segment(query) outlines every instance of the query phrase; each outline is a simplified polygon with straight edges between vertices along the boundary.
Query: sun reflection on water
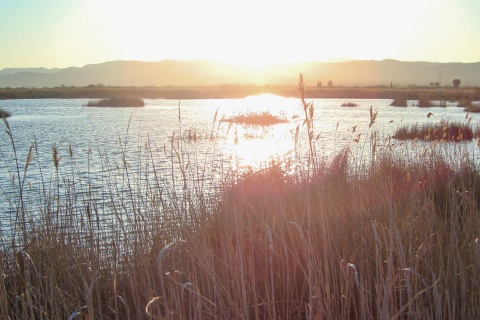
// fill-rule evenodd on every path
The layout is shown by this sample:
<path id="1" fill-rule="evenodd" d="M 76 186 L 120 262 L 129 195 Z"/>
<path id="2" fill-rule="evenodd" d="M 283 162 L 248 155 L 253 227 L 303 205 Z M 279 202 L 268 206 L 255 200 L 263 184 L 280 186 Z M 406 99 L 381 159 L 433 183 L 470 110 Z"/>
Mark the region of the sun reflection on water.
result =
<path id="1" fill-rule="evenodd" d="M 232 171 L 240 171 L 244 168 L 249 168 L 253 170 L 258 170 L 269 165 L 273 162 L 288 162 L 294 159 L 295 155 L 295 140 L 294 136 L 295 128 L 299 122 L 298 117 L 301 110 L 298 105 L 298 101 L 293 100 L 271 94 L 262 94 L 248 97 L 242 100 L 243 106 L 234 110 L 230 110 L 230 114 L 224 118 L 243 116 L 261 116 L 266 114 L 281 120 L 281 123 L 266 125 L 251 125 L 243 123 L 230 123 L 224 141 L 222 152 L 230 155 Z"/>

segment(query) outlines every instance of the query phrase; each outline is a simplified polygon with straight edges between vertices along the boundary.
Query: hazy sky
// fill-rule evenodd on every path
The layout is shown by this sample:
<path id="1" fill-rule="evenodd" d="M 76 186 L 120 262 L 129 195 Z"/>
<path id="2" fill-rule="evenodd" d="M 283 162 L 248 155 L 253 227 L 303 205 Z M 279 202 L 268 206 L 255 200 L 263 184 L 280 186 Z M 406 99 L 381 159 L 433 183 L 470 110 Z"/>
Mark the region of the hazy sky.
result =
<path id="1" fill-rule="evenodd" d="M 158 61 L 166 59 L 210 59 L 252 65 L 281 62 L 316 61 L 339 58 L 379 60 L 388 58 L 409 61 L 454 62 L 480 62 L 480 0 L 291 0 L 287 1 L 237 0 L 139 0 L 131 1 L 109 0 L 0 0 L 0 69 L 7 67 L 69 67 L 115 60 L 131 60 Z"/>

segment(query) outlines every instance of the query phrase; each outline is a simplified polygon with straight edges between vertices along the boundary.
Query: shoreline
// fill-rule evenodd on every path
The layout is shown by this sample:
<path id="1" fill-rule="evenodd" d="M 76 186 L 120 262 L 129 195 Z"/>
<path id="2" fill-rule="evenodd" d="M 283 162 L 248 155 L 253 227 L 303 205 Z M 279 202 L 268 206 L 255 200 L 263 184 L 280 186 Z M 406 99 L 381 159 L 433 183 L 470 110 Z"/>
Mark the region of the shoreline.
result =
<path id="1" fill-rule="evenodd" d="M 96 99 L 116 97 L 134 97 L 146 99 L 221 99 L 238 98 L 267 93 L 287 97 L 298 97 L 297 86 L 259 86 L 226 85 L 211 87 L 68 87 L 46 88 L 0 88 L 0 100 L 31 99 L 50 99 L 54 98 L 63 99 Z M 308 98 L 382 99 L 404 98 L 410 100 L 417 100 L 421 98 L 432 100 L 458 101 L 463 100 L 480 100 L 480 88 L 456 88 L 452 87 L 438 88 L 423 87 L 407 88 L 394 88 L 378 86 L 379 87 L 305 87 L 305 98 Z"/>

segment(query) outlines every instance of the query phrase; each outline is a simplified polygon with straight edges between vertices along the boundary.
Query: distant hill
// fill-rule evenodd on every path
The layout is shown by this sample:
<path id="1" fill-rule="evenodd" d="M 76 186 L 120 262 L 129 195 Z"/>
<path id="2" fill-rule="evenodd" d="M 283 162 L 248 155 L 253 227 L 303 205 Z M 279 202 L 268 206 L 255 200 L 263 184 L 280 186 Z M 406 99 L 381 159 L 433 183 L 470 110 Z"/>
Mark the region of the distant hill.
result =
<path id="1" fill-rule="evenodd" d="M 62 69 L 56 68 L 50 69 L 39 67 L 41 68 L 7 68 L 0 70 L 0 76 L 16 74 L 16 73 L 25 72 L 32 72 L 46 74 L 51 73 L 55 73 Z"/>
<path id="2" fill-rule="evenodd" d="M 307 84 L 313 86 L 320 80 L 324 86 L 331 80 L 335 86 L 368 86 L 385 85 L 406 86 L 410 85 L 427 86 L 437 81 L 442 85 L 452 85 L 452 80 L 456 78 L 461 79 L 461 86 L 480 86 L 480 63 L 451 63 L 407 62 L 394 60 L 368 61 L 314 62 L 276 65 L 260 68 L 240 66 L 217 62 L 201 60 L 164 60 L 157 62 L 123 61 L 114 61 L 77 67 L 58 69 L 35 68 L 17 69 L 12 68 L 0 70 L 0 88 L 11 87 L 35 87 L 84 86 L 101 84 L 107 86 L 207 86 L 231 84 L 282 85 L 296 84 L 299 73 L 303 73 Z"/>

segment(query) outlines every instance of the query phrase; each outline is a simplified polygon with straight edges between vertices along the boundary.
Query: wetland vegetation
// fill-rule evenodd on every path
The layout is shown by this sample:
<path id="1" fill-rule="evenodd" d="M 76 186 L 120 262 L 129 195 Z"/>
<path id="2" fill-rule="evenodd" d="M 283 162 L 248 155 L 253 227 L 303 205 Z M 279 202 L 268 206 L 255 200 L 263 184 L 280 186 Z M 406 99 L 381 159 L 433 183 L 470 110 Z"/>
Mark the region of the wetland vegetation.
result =
<path id="1" fill-rule="evenodd" d="M 440 123 L 431 125 L 424 125 L 402 126 L 398 128 L 393 136 L 393 138 L 401 140 L 409 140 L 440 141 L 451 141 L 455 142 L 464 141 L 471 141 L 475 135 L 478 139 L 478 129 L 474 134 L 474 132 L 469 124 L 454 123 L 450 123 L 446 121 L 441 121 Z"/>
<path id="2" fill-rule="evenodd" d="M 315 105 L 306 101 L 306 91 L 301 77 L 298 88 L 305 119 L 297 129 L 307 136 L 308 165 L 296 167 L 288 163 L 274 162 L 262 170 L 248 170 L 231 176 L 212 188 L 201 183 L 204 176 L 190 177 L 185 174 L 173 182 L 180 189 L 162 184 L 161 177 L 172 174 L 158 167 L 155 151 L 138 155 L 136 170 L 125 156 L 117 172 L 122 178 L 106 177 L 111 183 L 104 197 L 118 200 L 110 204 L 114 213 L 107 234 L 101 226 L 104 219 L 90 184 L 69 184 L 81 171 L 74 160 L 72 168 L 64 168 L 56 149 L 52 148 L 53 174 L 45 179 L 41 187 L 42 205 L 37 212 L 25 205 L 25 177 L 36 156 L 33 144 L 25 161 L 17 158 L 17 172 L 12 180 L 17 194 L 9 198 L 15 210 L 13 235 L 1 230 L 0 317 L 15 319 L 296 319 L 474 319 L 480 317 L 480 175 L 476 161 L 461 148 L 449 148 L 452 142 L 437 144 L 425 142 L 417 149 L 412 145 L 394 149 L 395 139 L 385 139 L 381 145 L 375 140 L 377 112 L 371 109 L 368 128 L 357 145 L 364 145 L 366 158 L 358 158 L 346 147 L 328 162 L 319 158 L 313 143 L 317 132 L 313 124 Z M 191 160 L 183 157 L 181 144 L 194 141 L 171 138 L 171 145 L 176 164 L 184 174 Z M 247 115 L 245 121 L 264 117 Z M 124 197 L 114 197 L 120 190 L 125 190 Z M 441 132 L 453 127 L 442 123 Z M 69 158 L 79 157 L 70 149 Z M 147 177 L 153 170 L 154 182 Z M 11 129 L 5 120 L 6 132 Z"/>
<path id="3" fill-rule="evenodd" d="M 345 102 L 344 104 L 343 102 L 341 106 L 344 107 L 357 107 L 358 105 L 357 103 L 353 102 Z"/>
<path id="4" fill-rule="evenodd" d="M 96 100 L 90 100 L 87 104 L 87 106 L 96 107 L 141 107 L 145 106 L 144 100 L 139 98 L 121 97 L 118 97 L 114 98 L 108 98 Z"/>
<path id="5" fill-rule="evenodd" d="M 253 112 L 253 113 L 244 114 L 240 114 L 233 117 L 225 118 L 221 119 L 221 121 L 225 122 L 245 125 L 260 126 L 269 126 L 277 124 L 289 122 L 287 119 L 281 118 L 268 112 L 257 113 Z"/>

